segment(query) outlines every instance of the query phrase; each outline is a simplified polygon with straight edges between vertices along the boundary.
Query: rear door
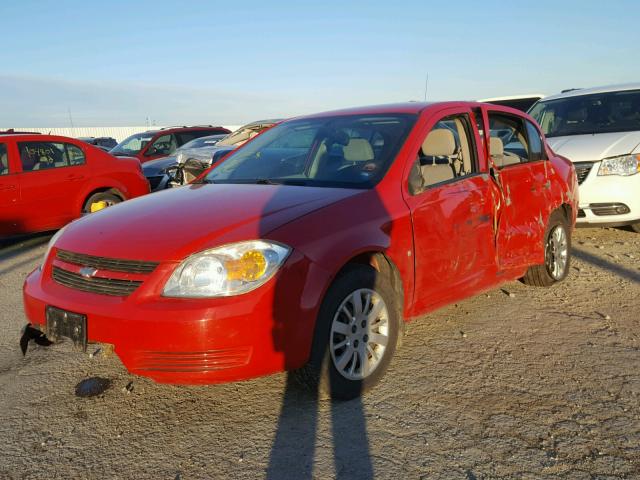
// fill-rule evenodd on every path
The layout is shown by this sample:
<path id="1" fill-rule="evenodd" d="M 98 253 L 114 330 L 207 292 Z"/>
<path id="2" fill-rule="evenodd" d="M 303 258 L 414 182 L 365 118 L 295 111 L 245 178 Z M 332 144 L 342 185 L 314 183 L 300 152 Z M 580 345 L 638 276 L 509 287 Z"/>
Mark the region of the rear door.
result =
<path id="1" fill-rule="evenodd" d="M 45 230 L 58 228 L 81 215 L 76 203 L 84 182 L 89 176 L 89 167 L 86 161 L 86 153 L 78 146 L 70 143 L 54 140 L 56 141 L 30 141 L 18 142 L 18 149 L 22 171 L 19 175 L 21 188 L 20 197 L 20 209 L 25 215 L 25 224 L 29 231 Z"/>
<path id="2" fill-rule="evenodd" d="M 491 187 L 488 175 L 480 171 L 478 146 L 479 140 L 469 108 L 460 108 L 443 111 L 433 121 L 428 123 L 423 136 L 424 140 L 416 153 L 415 160 L 409 173 L 406 201 L 411 211 L 414 241 L 415 283 L 415 304 L 418 311 L 467 295 L 485 282 L 488 276 L 495 272 L 495 257 L 493 240 Z"/>
<path id="3" fill-rule="evenodd" d="M 536 257 L 542 243 L 548 217 L 548 193 L 550 184 L 547 173 L 547 166 L 542 147 L 542 143 L 536 128 L 522 117 L 508 113 L 489 110 L 488 114 L 490 129 L 490 152 L 503 197 L 497 236 L 498 264 L 500 269 L 518 268 L 536 262 Z"/>
<path id="4" fill-rule="evenodd" d="M 0 145 L 0 235 L 9 235 L 19 233 L 21 222 L 19 216 L 18 200 L 19 196 L 19 185 L 15 167 L 13 164 L 15 154 L 14 150 L 15 146 L 12 142 L 2 142 Z"/>

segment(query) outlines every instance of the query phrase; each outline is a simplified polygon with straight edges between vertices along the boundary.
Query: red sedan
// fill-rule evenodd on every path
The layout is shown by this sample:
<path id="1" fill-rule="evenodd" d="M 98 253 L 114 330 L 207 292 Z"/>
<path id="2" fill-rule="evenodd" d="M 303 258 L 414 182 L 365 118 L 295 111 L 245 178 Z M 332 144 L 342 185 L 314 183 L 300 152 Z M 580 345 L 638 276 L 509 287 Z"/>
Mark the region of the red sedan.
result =
<path id="1" fill-rule="evenodd" d="M 327 113 L 286 121 L 252 140 L 192 185 L 132 201 L 73 223 L 52 240 L 43 267 L 30 274 L 24 285 L 24 306 L 29 319 L 54 339 L 67 336 L 82 348 L 90 341 L 110 343 L 130 372 L 165 382 L 188 384 L 233 381 L 293 369 L 297 377 L 337 398 L 354 398 L 382 377 L 396 348 L 403 323 L 439 307 L 515 279 L 544 287 L 565 279 L 569 269 L 571 235 L 576 219 L 577 185 L 572 163 L 550 150 L 536 123 L 527 115 L 510 108 L 467 102 L 391 105 Z"/>
<path id="2" fill-rule="evenodd" d="M 26 233 L 57 229 L 80 216 L 149 192 L 149 185 L 142 173 L 139 161 L 132 159 L 117 159 L 98 148 L 75 139 L 49 135 L 28 134 L 24 135 L 4 135 L 0 137 L 0 237 Z"/>

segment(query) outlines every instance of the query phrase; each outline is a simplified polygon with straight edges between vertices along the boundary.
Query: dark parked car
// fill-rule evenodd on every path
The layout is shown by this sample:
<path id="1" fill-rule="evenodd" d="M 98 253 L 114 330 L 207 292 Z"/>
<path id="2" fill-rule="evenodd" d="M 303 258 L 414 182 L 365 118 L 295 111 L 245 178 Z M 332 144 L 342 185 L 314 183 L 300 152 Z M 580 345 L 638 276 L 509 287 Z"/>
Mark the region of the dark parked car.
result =
<path id="1" fill-rule="evenodd" d="M 78 139 L 84 142 L 98 147 L 106 151 L 110 151 L 112 149 L 117 145 L 117 141 L 111 137 L 78 137 Z"/>
<path id="2" fill-rule="evenodd" d="M 110 151 L 111 155 L 119 156 L 136 157 L 143 163 L 173 154 L 177 148 L 192 140 L 200 137 L 218 134 L 227 134 L 231 131 L 223 127 L 209 126 L 177 127 L 168 127 L 157 130 L 148 131 L 132 135 L 123 141 Z"/>
<path id="3" fill-rule="evenodd" d="M 175 151 L 173 155 L 143 164 L 143 172 L 149 181 L 152 191 L 160 190 L 188 182 L 194 175 L 187 175 L 187 181 L 176 181 L 174 173 L 178 164 L 185 164 L 190 161 L 195 161 L 202 166 L 197 170 L 201 171 L 216 163 L 228 153 L 234 150 L 266 129 L 282 120 L 271 119 L 252 122 L 225 136 L 214 145 L 187 145 Z"/>
<path id="4" fill-rule="evenodd" d="M 180 158 L 201 158 L 211 159 L 214 152 L 219 141 L 225 137 L 225 133 L 197 138 L 191 141 L 178 148 L 172 155 L 144 163 L 142 168 L 144 174 L 149 182 L 152 191 L 165 189 L 168 185 L 169 177 L 167 173 L 167 169 L 175 166 Z M 226 152 L 231 150 L 230 147 Z"/>

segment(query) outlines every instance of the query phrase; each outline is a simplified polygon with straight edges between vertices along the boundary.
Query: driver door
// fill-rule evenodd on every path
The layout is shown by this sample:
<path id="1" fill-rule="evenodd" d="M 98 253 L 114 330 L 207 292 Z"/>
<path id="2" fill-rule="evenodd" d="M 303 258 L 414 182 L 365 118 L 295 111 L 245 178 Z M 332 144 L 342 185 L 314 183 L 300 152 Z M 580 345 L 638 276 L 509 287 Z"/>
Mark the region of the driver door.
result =
<path id="1" fill-rule="evenodd" d="M 469 109 L 448 109 L 427 125 L 421 146 L 417 150 L 408 180 L 409 186 L 406 199 L 412 216 L 414 247 L 415 283 L 414 299 L 417 311 L 422 311 L 467 295 L 481 287 L 495 271 L 494 260 L 492 189 L 488 175 L 480 170 L 478 145 L 480 140 Z"/>

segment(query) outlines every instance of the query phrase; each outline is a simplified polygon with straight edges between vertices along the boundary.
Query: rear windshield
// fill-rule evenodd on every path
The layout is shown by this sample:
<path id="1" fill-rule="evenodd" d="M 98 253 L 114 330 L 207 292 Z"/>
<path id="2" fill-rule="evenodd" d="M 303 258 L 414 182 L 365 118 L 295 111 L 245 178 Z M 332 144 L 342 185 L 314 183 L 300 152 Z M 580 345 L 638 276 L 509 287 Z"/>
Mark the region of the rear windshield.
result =
<path id="1" fill-rule="evenodd" d="M 619 132 L 640 131 L 640 90 L 612 92 L 576 96 L 538 102 L 529 113 L 538 123 L 547 137 Z"/>
<path id="2" fill-rule="evenodd" d="M 327 117 L 295 120 L 273 127 L 242 148 L 231 154 L 222 164 L 207 175 L 204 182 L 217 183 L 271 183 L 327 187 L 370 188 L 382 178 L 398 152 L 416 119 L 416 115 L 400 114 L 383 115 L 362 115 Z"/>

